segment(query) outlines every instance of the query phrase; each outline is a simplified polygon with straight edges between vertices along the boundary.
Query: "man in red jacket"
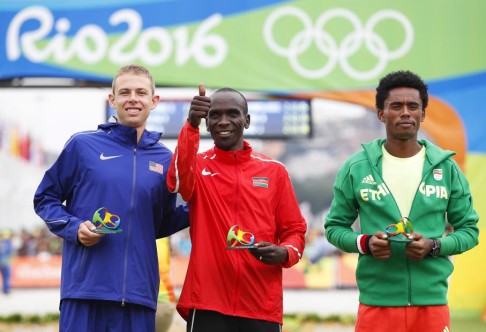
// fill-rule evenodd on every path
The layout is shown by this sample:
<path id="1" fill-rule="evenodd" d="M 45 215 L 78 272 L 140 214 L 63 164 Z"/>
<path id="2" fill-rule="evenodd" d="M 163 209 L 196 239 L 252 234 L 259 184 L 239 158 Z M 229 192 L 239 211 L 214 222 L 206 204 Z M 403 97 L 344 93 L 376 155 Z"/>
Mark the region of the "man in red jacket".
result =
<path id="1" fill-rule="evenodd" d="M 238 91 L 228 88 L 217 90 L 210 98 L 205 95 L 205 86 L 200 84 L 199 95 L 193 98 L 186 123 L 180 133 L 167 178 L 169 190 L 178 193 L 189 203 L 192 249 L 185 281 L 177 308 L 182 317 L 188 321 L 188 330 L 195 332 L 207 331 L 218 332 L 233 331 L 276 332 L 281 331 L 283 313 L 282 268 L 291 267 L 301 259 L 305 244 L 306 223 L 300 211 L 288 172 L 283 164 L 253 150 L 248 142 L 243 139 L 244 129 L 249 127 L 250 119 L 246 98 Z M 200 136 L 199 126 L 203 117 L 214 142 L 214 148 L 198 154 Z M 236 242 L 255 244 L 253 249 L 229 250 L 236 237 Z"/>

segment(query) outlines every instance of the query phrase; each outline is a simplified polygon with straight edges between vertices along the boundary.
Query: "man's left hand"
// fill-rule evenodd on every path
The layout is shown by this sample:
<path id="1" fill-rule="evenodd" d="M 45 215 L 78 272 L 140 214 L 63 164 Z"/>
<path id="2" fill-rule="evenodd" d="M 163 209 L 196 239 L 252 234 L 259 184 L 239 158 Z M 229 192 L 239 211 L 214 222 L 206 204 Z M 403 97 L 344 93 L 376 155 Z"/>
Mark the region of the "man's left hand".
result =
<path id="1" fill-rule="evenodd" d="M 251 248 L 250 253 L 257 259 L 266 264 L 282 264 L 288 260 L 288 253 L 287 249 L 268 242 L 259 242 L 255 245 L 259 246 L 256 248 Z"/>
<path id="2" fill-rule="evenodd" d="M 422 234 L 418 233 L 412 233 L 413 242 L 406 244 L 406 255 L 409 259 L 416 260 L 420 260 L 429 254 L 431 250 L 434 242 L 430 239 L 424 238 Z"/>

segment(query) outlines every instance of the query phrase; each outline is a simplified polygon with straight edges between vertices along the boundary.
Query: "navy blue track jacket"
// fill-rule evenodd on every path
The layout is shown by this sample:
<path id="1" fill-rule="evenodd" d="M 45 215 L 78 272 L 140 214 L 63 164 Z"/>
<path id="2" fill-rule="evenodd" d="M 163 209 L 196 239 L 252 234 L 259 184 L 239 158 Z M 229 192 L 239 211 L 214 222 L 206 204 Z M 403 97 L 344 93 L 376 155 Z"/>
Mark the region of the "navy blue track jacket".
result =
<path id="1" fill-rule="evenodd" d="M 167 236 L 189 225 L 186 206 L 176 207 L 176 195 L 169 192 L 166 185 L 166 176 L 173 153 L 159 141 L 162 134 L 145 130 L 138 144 L 136 130 L 117 123 L 100 124 L 98 130 L 78 133 L 70 138 L 57 160 L 45 174 L 35 194 L 34 209 L 53 233 L 64 239 L 61 284 L 61 298 L 107 300 L 138 304 L 156 309 L 159 280 L 156 246 L 156 238 Z M 94 212 L 104 206 L 110 213 L 119 216 L 121 233 L 105 235 L 98 244 L 87 248 L 77 241 L 77 231 L 80 224 L 86 220 L 92 220 Z"/>

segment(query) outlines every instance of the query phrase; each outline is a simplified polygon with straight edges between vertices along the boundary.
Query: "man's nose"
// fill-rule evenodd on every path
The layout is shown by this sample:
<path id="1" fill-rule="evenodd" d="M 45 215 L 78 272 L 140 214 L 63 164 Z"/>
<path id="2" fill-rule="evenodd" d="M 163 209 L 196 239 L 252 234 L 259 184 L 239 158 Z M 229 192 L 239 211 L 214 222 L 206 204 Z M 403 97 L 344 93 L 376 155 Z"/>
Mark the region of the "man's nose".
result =
<path id="1" fill-rule="evenodd" d="M 130 102 L 134 102 L 138 101 L 138 95 L 134 92 L 133 92 L 129 94 L 129 100 Z"/>
<path id="2" fill-rule="evenodd" d="M 410 114 L 410 111 L 407 105 L 405 104 L 403 107 L 403 109 L 401 115 L 404 116 L 408 116 L 409 118 Z"/>
<path id="3" fill-rule="evenodd" d="M 220 119 L 219 124 L 222 125 L 226 125 L 230 123 L 229 118 L 228 116 L 223 114 Z"/>

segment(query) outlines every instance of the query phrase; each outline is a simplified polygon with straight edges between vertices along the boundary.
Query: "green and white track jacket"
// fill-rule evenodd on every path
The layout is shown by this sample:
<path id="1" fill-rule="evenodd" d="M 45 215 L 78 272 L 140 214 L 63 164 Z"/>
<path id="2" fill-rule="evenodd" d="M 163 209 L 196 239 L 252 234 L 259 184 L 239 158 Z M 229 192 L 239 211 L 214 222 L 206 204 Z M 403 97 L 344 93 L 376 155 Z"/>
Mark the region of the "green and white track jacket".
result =
<path id="1" fill-rule="evenodd" d="M 408 218 L 412 221 L 415 232 L 422 234 L 426 238 L 441 238 L 441 247 L 440 256 L 435 258 L 428 256 L 418 261 L 408 259 L 405 254 L 405 243 L 391 242 L 392 250 L 391 258 L 384 260 L 377 260 L 371 255 L 360 255 L 356 273 L 361 303 L 373 306 L 443 305 L 447 303 L 448 278 L 454 269 L 449 256 L 467 251 L 477 245 L 479 232 L 477 225 L 479 217 L 474 209 L 468 182 L 457 164 L 452 158 L 455 152 L 443 150 L 424 139 L 418 142 L 426 147 L 426 152 L 421 183 L 417 189 Z M 402 217 L 395 200 L 382 177 L 382 146 L 386 139 L 379 139 L 363 145 L 363 150 L 350 157 L 338 172 L 334 187 L 334 197 L 330 211 L 325 220 L 326 236 L 331 243 L 346 252 L 359 253 L 356 242 L 360 234 L 372 235 L 379 230 L 385 232 L 388 225 L 399 221 Z M 453 225 L 454 231 L 443 237 L 446 221 Z M 351 228 L 359 216 L 359 230 L 355 231 Z M 408 181 L 406 172 L 403 176 L 403 181 Z"/>

